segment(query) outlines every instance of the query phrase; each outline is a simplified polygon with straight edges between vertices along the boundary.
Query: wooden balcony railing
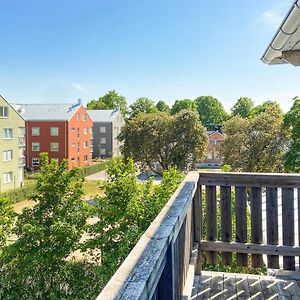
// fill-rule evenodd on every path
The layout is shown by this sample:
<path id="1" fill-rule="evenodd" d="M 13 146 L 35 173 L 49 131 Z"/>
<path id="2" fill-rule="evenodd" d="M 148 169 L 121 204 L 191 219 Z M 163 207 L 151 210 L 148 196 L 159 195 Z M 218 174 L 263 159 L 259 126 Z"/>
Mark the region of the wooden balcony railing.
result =
<path id="1" fill-rule="evenodd" d="M 122 299 L 178 299 L 187 298 L 192 286 L 194 273 L 201 274 L 201 250 L 205 254 L 208 262 L 216 265 L 220 252 L 222 259 L 222 263 L 228 265 L 232 264 L 234 252 L 238 264 L 246 267 L 250 256 L 252 267 L 259 267 L 264 265 L 263 255 L 267 255 L 267 266 L 273 268 L 281 268 L 279 256 L 283 257 L 283 269 L 295 270 L 295 257 L 300 255 L 300 246 L 295 244 L 296 231 L 300 232 L 300 175 L 275 174 L 234 173 L 191 173 L 185 179 L 106 286 L 98 297 L 97 300 Z M 299 222 L 294 222 L 297 217 Z"/>

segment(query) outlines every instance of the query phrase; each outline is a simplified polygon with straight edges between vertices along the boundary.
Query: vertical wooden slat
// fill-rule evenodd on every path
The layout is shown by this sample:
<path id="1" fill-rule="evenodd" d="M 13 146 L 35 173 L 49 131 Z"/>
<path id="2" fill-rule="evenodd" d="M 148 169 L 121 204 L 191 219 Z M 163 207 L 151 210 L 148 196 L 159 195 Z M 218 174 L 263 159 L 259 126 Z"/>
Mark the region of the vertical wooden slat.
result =
<path id="1" fill-rule="evenodd" d="M 200 248 L 201 250 L 201 243 L 200 245 L 202 234 L 202 187 L 200 183 L 200 180 L 198 178 L 197 187 L 193 201 L 193 211 L 194 241 L 199 244 L 198 245 L 198 254 L 196 266 L 195 273 L 200 275 L 201 271 L 201 264 L 202 266 L 201 259 L 201 253 Z"/>
<path id="2" fill-rule="evenodd" d="M 232 217 L 231 196 L 231 188 L 228 186 L 221 186 L 220 189 L 220 198 L 221 220 L 221 240 L 225 242 L 231 242 L 232 240 Z M 224 265 L 231 265 L 232 263 L 232 253 L 228 252 L 223 252 L 222 255 L 222 260 Z"/>
<path id="3" fill-rule="evenodd" d="M 254 187 L 250 188 L 250 197 L 251 219 L 251 242 L 253 243 L 260 244 L 263 242 L 262 233 L 262 193 L 261 188 L 257 187 Z M 252 267 L 261 267 L 264 265 L 262 255 L 258 254 L 252 254 Z"/>
<path id="4" fill-rule="evenodd" d="M 299 247 L 300 245 L 300 188 L 297 189 L 298 197 L 298 235 Z M 299 257 L 299 266 L 300 264 L 300 255 Z"/>
<path id="5" fill-rule="evenodd" d="M 236 187 L 235 189 L 236 211 L 236 242 L 244 243 L 247 242 L 247 213 L 246 215 L 247 210 L 246 201 L 247 197 L 246 192 L 246 188 L 244 187 Z M 239 253 L 237 253 L 237 264 L 240 266 L 247 266 L 248 264 L 248 259 L 247 254 Z"/>
<path id="6" fill-rule="evenodd" d="M 283 245 L 286 245 L 293 246 L 295 241 L 294 240 L 295 233 L 294 228 L 294 189 L 292 188 L 283 188 L 282 191 L 282 216 L 283 238 Z M 285 256 L 283 258 L 283 268 L 286 270 L 295 270 L 295 257 Z"/>
<path id="7" fill-rule="evenodd" d="M 217 238 L 217 211 L 216 190 L 216 186 L 206 186 L 206 224 L 207 234 L 206 239 L 209 241 L 215 241 Z M 207 253 L 207 262 L 210 264 L 217 264 L 217 252 L 214 252 L 210 251 L 208 252 Z"/>
<path id="8" fill-rule="evenodd" d="M 267 188 L 266 191 L 266 206 L 267 228 L 267 244 L 274 245 L 278 245 L 279 243 L 278 232 L 278 193 L 277 188 Z M 268 255 L 267 260 L 268 258 L 268 267 L 270 268 L 279 269 L 279 256 L 272 255 Z"/>

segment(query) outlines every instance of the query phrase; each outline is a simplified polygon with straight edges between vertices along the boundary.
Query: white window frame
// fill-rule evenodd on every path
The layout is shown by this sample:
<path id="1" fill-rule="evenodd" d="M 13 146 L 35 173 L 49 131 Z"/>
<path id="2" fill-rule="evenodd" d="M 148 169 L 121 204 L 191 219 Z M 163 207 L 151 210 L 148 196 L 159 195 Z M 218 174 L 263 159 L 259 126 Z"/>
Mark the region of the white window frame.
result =
<path id="1" fill-rule="evenodd" d="M 100 133 L 106 133 L 106 126 L 100 126 Z"/>
<path id="2" fill-rule="evenodd" d="M 50 135 L 53 136 L 59 136 L 59 128 L 57 127 L 51 127 L 50 130 Z"/>
<path id="3" fill-rule="evenodd" d="M 58 152 L 59 150 L 59 143 L 57 142 L 51 142 L 50 145 L 50 151 L 53 152 Z M 55 145 L 56 145 L 57 143 L 57 148 L 52 147 Z"/>
<path id="4" fill-rule="evenodd" d="M 40 127 L 32 127 L 31 132 L 32 136 L 40 136 Z M 36 132 L 33 131 L 37 130 L 36 131 Z"/>
<path id="5" fill-rule="evenodd" d="M 106 149 L 104 148 L 100 148 L 100 155 L 106 155 Z"/>
<path id="6" fill-rule="evenodd" d="M 106 143 L 106 137 L 100 137 L 100 144 L 105 145 Z"/>
<path id="7" fill-rule="evenodd" d="M 11 128 L 3 128 L 3 139 L 8 140 L 13 138 L 13 129 Z M 8 132 L 10 132 L 10 134 L 7 138 L 6 134 Z"/>
<path id="8" fill-rule="evenodd" d="M 12 183 L 13 181 L 13 172 L 11 171 L 7 172 L 4 172 L 3 175 L 3 184 L 5 184 Z"/>
<path id="9" fill-rule="evenodd" d="M 32 158 L 32 165 L 31 163 L 32 167 L 39 167 L 40 165 L 40 159 L 38 158 Z"/>
<path id="10" fill-rule="evenodd" d="M 13 150 L 9 150 L 11 149 L 7 150 L 3 150 L 3 161 L 12 161 L 13 159 Z"/>
<path id="11" fill-rule="evenodd" d="M 85 147 L 83 148 L 88 148 L 88 141 L 84 141 L 83 146 Z"/>
<path id="12" fill-rule="evenodd" d="M 88 133 L 88 128 L 86 126 L 84 129 L 84 135 L 87 135 Z"/>
<path id="13" fill-rule="evenodd" d="M 82 116 L 82 120 L 85 121 L 86 121 L 87 117 L 86 114 L 83 114 Z"/>
<path id="14" fill-rule="evenodd" d="M 0 106 L 0 118 L 8 118 L 8 106 Z"/>
<path id="15" fill-rule="evenodd" d="M 32 146 L 31 144 L 32 147 L 31 148 L 33 152 L 37 152 L 40 151 L 40 143 L 38 142 L 32 142 Z M 33 149 L 36 148 L 38 149 Z"/>

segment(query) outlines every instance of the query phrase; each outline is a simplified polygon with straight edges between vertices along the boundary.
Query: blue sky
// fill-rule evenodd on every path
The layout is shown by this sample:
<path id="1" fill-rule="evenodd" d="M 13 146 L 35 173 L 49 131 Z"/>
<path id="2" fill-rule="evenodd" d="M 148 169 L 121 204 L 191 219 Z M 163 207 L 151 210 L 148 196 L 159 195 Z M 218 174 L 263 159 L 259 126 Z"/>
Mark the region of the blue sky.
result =
<path id="1" fill-rule="evenodd" d="M 228 111 L 240 96 L 250 96 L 257 104 L 270 99 L 279 101 L 285 112 L 291 107 L 293 97 L 300 94 L 300 70 L 290 65 L 272 66 L 265 65 L 259 60 L 293 1 L 289 0 L 253 0 L 249 1 L 233 0 L 217 0 L 213 1 L 195 0 L 57 0 L 15 1 L 1 1 L 0 94 L 12 102 L 32 103 L 37 102 L 74 102 L 78 98 L 82 98 L 85 103 L 102 95 L 111 89 L 115 89 L 131 103 L 141 96 L 147 96 L 155 101 L 164 100 L 171 105 L 176 99 L 187 98 L 194 98 L 201 95 L 211 95 L 217 97 Z"/>

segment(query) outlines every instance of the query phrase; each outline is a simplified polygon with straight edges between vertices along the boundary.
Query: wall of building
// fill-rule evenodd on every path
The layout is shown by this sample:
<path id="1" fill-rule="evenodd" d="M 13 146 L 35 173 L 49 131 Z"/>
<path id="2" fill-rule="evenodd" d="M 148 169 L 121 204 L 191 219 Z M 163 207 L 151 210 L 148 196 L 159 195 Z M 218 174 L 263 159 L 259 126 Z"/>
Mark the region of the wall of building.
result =
<path id="1" fill-rule="evenodd" d="M 110 157 L 113 155 L 112 150 L 112 123 L 104 122 L 94 122 L 93 125 L 93 158 L 102 157 Z M 105 138 L 105 143 L 104 141 Z"/>
<path id="2" fill-rule="evenodd" d="M 24 166 L 22 162 L 22 157 L 24 154 L 24 144 L 21 139 L 19 144 L 19 139 L 20 135 L 19 128 L 25 128 L 25 122 L 19 114 L 0 96 L 0 107 L 8 107 L 8 118 L 0 118 L 0 193 L 16 188 L 22 185 L 24 178 Z M 4 130 L 6 128 L 12 128 L 12 139 L 5 139 Z M 8 172 L 12 172 L 11 182 L 7 183 L 4 183 L 4 173 Z M 8 161 L 5 161 L 4 152 L 6 150 L 12 150 L 12 159 Z"/>
<path id="3" fill-rule="evenodd" d="M 117 138 L 120 133 L 122 128 L 125 124 L 125 121 L 121 113 L 120 112 L 113 118 L 112 131 L 112 152 L 114 157 L 122 155 L 121 154 L 121 148 L 122 144 Z"/>

